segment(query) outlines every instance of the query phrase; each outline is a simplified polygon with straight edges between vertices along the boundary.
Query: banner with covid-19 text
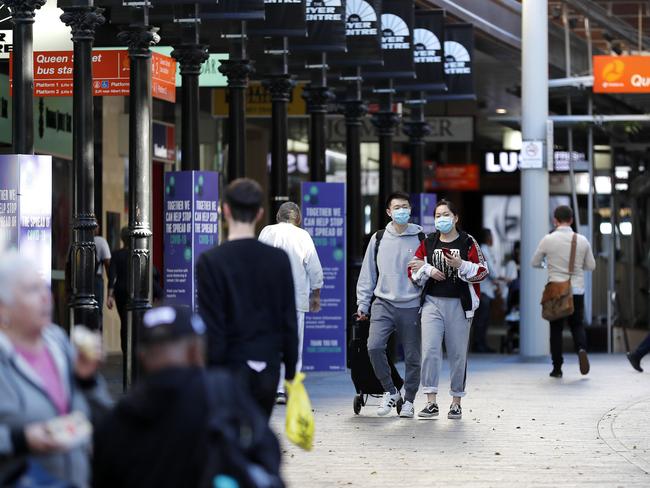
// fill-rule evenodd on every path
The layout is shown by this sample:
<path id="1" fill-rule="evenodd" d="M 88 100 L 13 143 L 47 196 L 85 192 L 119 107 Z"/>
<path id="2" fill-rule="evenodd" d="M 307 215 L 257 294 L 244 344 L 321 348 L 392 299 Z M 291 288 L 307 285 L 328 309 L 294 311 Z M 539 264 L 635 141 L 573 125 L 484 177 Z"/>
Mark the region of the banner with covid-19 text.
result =
<path id="1" fill-rule="evenodd" d="M 324 283 L 321 293 L 321 311 L 317 313 L 306 313 L 303 356 L 303 371 L 329 371 L 344 370 L 346 366 L 345 356 L 346 334 L 346 240 L 345 229 L 346 207 L 346 192 L 344 183 L 321 183 L 303 182 L 302 187 L 302 207 L 304 228 L 308 231 L 314 241 L 324 273 Z"/>

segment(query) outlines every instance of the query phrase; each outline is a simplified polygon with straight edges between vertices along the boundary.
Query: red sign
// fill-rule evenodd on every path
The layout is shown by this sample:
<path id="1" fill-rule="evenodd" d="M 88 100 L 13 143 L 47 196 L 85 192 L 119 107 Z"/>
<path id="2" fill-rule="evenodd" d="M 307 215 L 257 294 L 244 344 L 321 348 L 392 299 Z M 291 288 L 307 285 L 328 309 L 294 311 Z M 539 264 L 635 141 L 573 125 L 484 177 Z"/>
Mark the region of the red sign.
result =
<path id="1" fill-rule="evenodd" d="M 435 168 L 435 177 L 425 183 L 427 191 L 456 190 L 473 191 L 479 190 L 480 170 L 478 164 L 438 164 Z"/>
<path id="2" fill-rule="evenodd" d="M 34 52 L 34 95 L 39 97 L 60 96 L 72 96 L 73 90 L 73 53 L 69 51 Z M 130 83 L 130 62 L 127 50 L 95 50 L 92 54 L 93 87 L 95 96 L 128 96 Z M 175 88 L 176 62 L 173 58 L 157 53 L 152 53 L 152 96 L 166 101 L 175 102 Z M 10 81 L 12 78 L 12 64 L 10 60 Z"/>
<path id="3" fill-rule="evenodd" d="M 606 56 L 600 55 L 593 57 L 593 68 L 594 76 L 593 91 L 596 93 L 650 93 L 650 57 L 646 56 Z"/>

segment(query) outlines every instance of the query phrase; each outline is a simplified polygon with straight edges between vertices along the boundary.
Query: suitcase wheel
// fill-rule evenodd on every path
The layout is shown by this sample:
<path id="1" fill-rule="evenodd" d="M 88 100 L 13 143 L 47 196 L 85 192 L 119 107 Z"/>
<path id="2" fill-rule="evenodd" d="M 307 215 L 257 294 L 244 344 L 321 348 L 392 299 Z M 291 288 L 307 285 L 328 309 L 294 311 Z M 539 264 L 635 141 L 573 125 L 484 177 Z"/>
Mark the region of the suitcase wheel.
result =
<path id="1" fill-rule="evenodd" d="M 353 404 L 353 409 L 355 414 L 357 415 L 359 414 L 364 403 L 363 399 L 361 395 L 357 395 L 354 397 Z"/>
<path id="2" fill-rule="evenodd" d="M 404 403 L 403 399 L 400 398 L 400 401 L 399 399 L 396 405 L 396 408 L 398 415 L 401 413 L 402 407 Z"/>

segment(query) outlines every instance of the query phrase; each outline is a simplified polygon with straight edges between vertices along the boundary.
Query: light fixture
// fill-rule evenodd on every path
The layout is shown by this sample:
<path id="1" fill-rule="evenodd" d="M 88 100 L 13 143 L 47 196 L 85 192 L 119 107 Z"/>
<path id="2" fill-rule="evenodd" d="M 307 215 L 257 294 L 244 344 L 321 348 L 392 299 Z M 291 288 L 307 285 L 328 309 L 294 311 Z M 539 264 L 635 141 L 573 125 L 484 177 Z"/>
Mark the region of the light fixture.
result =
<path id="1" fill-rule="evenodd" d="M 632 234 L 632 223 L 628 221 L 624 222 L 619 223 L 619 228 L 622 235 L 629 236 Z"/>
<path id="2" fill-rule="evenodd" d="M 611 194 L 612 188 L 611 181 L 610 177 L 606 176 L 596 176 L 595 179 L 595 189 L 597 194 Z"/>
<path id="3" fill-rule="evenodd" d="M 503 108 L 497 108 L 496 111 L 497 114 L 505 114 L 507 113 L 507 109 Z"/>
<path id="4" fill-rule="evenodd" d="M 612 226 L 610 222 L 602 222 L 600 225 L 600 233 L 603 235 L 610 235 L 612 231 Z"/>

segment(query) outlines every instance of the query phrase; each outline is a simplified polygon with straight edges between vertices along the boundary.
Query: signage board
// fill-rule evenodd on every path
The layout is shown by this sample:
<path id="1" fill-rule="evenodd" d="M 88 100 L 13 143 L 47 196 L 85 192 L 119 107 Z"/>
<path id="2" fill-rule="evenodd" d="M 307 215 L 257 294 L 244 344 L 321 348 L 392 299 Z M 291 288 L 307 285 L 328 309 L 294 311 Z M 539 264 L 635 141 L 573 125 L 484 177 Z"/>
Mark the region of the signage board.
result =
<path id="1" fill-rule="evenodd" d="M 465 191 L 474 191 L 479 190 L 480 172 L 479 164 L 448 164 L 436 164 L 434 172 L 434 178 L 427 181 L 425 184 L 426 189 L 432 191 L 452 190 Z"/>
<path id="2" fill-rule="evenodd" d="M 51 232 L 52 210 L 52 157 L 39 155 L 0 155 L 0 251 L 9 248 L 16 248 L 21 255 L 30 259 L 47 283 L 51 282 L 52 254 L 52 237 Z"/>
<path id="3" fill-rule="evenodd" d="M 152 131 L 153 159 L 168 163 L 176 163 L 176 151 L 175 128 L 174 124 L 169 124 L 156 121 L 152 121 Z"/>
<path id="4" fill-rule="evenodd" d="M 271 93 L 259 82 L 250 82 L 246 90 L 246 105 L 247 117 L 270 117 L 272 113 L 272 106 Z M 302 96 L 305 84 L 299 83 L 294 88 L 287 109 L 289 116 L 306 116 L 306 103 Z M 228 93 L 226 89 L 213 89 L 212 108 L 212 115 L 216 117 L 229 117 Z"/>
<path id="5" fill-rule="evenodd" d="M 208 58 L 201 66 L 201 71 L 199 77 L 199 87 L 223 87 L 227 86 L 227 78 L 222 74 L 218 70 L 221 60 L 227 60 L 229 56 L 227 53 L 210 53 Z M 170 57 L 173 50 L 173 47 L 169 46 L 155 46 L 150 49 L 153 51 Z M 175 83 L 176 87 L 182 87 L 182 77 L 180 73 L 180 69 L 176 69 L 176 74 Z"/>
<path id="6" fill-rule="evenodd" d="M 264 0 L 265 16 L 264 20 L 251 21 L 248 26 L 247 33 L 252 36 L 285 37 L 303 37 L 307 34 L 306 15 L 306 0 Z"/>
<path id="7" fill-rule="evenodd" d="M 321 183 L 303 182 L 302 187 L 302 203 L 303 225 L 314 241 L 324 273 L 324 283 L 321 293 L 321 311 L 317 313 L 308 313 L 305 318 L 303 371 L 341 371 L 346 369 L 345 353 L 346 345 L 346 241 L 345 229 L 346 209 L 346 192 L 344 183 Z"/>
<path id="8" fill-rule="evenodd" d="M 73 51 L 42 51 L 34 53 L 34 96 L 45 97 L 51 97 L 72 96 L 73 86 Z M 130 83 L 130 62 L 127 49 L 117 50 L 93 50 L 92 56 L 93 88 L 95 96 L 128 96 Z M 154 52 L 152 56 L 152 96 L 171 102 L 175 102 L 175 89 L 176 61 L 168 56 Z M 9 62 L 10 80 L 12 76 L 12 62 Z"/>
<path id="9" fill-rule="evenodd" d="M 375 65 L 381 66 L 383 62 L 381 44 L 381 14 L 382 4 L 381 0 L 346 0 L 345 24 L 346 28 L 347 52 L 343 54 L 334 53 L 327 58 L 329 64 L 353 67 L 370 66 Z"/>
<path id="10" fill-rule="evenodd" d="M 310 52 L 315 53 L 346 52 L 345 0 L 306 0 L 306 12 L 307 38 L 293 38 L 290 42 L 290 52 Z"/>
<path id="11" fill-rule="evenodd" d="M 520 160 L 521 156 L 519 151 L 501 151 L 499 152 L 487 152 L 485 155 L 485 164 L 484 168 L 487 173 L 512 173 L 520 170 Z M 551 171 L 560 172 L 568 172 L 572 164 L 574 171 L 580 171 L 584 172 L 589 170 L 589 161 L 587 161 L 585 153 L 576 151 L 570 153 L 567 151 L 554 151 L 551 160 L 553 163 L 551 166 Z"/>
<path id="12" fill-rule="evenodd" d="M 523 141 L 519 165 L 520 169 L 540 169 L 544 168 L 544 141 L 534 141 L 530 140 L 528 141 Z"/>
<path id="13" fill-rule="evenodd" d="M 219 210 L 219 173 L 205 171 L 165 172 L 164 221 L 164 278 L 166 298 L 171 303 L 188 306 L 196 311 L 196 280 L 195 269 L 197 260 L 202 253 L 218 244 Z"/>
<path id="14" fill-rule="evenodd" d="M 646 56 L 613 56 L 599 55 L 593 57 L 593 71 L 594 75 L 593 90 L 596 93 L 650 93 L 650 57 Z"/>
<path id="15" fill-rule="evenodd" d="M 465 100 L 472 100 L 476 98 L 473 73 L 474 41 L 474 33 L 472 24 L 446 24 L 445 29 L 444 56 L 445 60 L 444 65 L 445 81 L 447 92 L 439 94 L 428 95 L 427 99 L 432 101 Z"/>
<path id="16" fill-rule="evenodd" d="M 12 50 L 13 44 L 13 30 L 0 30 L 0 59 L 9 59 Z"/>
<path id="17" fill-rule="evenodd" d="M 434 211 L 437 200 L 437 195 L 433 193 L 419 193 L 412 196 L 412 203 L 411 222 L 421 226 L 426 235 L 435 231 L 435 222 Z"/>

